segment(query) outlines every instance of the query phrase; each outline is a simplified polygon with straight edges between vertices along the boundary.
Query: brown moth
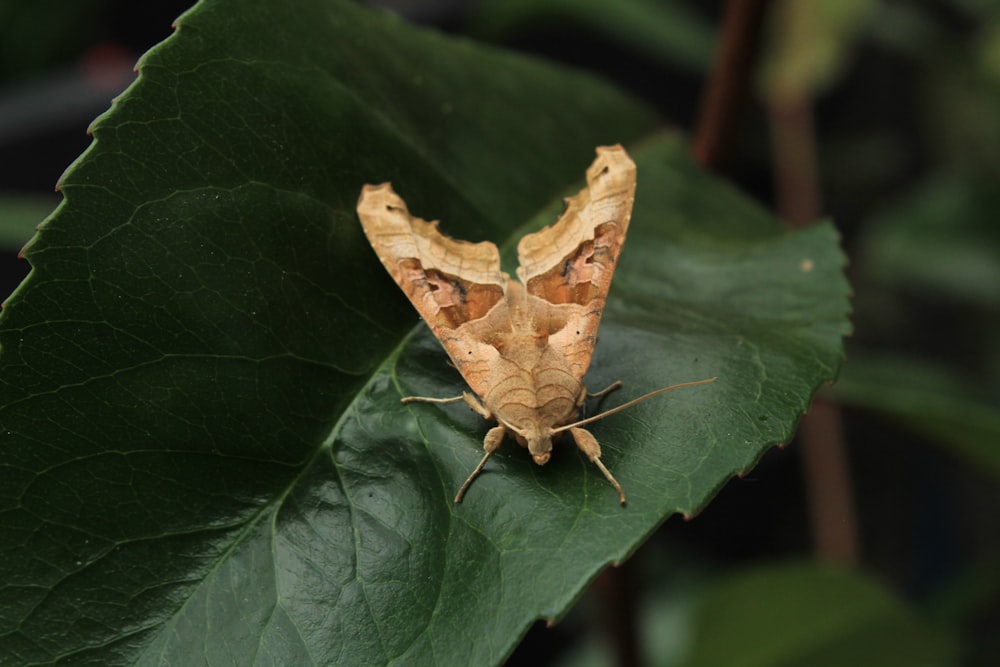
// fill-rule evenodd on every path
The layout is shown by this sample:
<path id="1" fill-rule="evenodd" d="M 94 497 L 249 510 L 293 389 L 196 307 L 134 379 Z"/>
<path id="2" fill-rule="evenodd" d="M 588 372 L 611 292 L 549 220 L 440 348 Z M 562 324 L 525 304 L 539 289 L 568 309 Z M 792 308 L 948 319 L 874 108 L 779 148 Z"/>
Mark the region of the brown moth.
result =
<path id="1" fill-rule="evenodd" d="M 596 344 L 598 327 L 615 267 L 629 225 L 636 186 L 636 167 L 622 146 L 597 147 L 597 158 L 586 172 L 587 186 L 566 202 L 566 209 L 555 223 L 519 241 L 517 282 L 501 271 L 498 248 L 491 242 L 471 243 L 452 239 L 439 232 L 437 223 L 410 216 L 405 203 L 387 183 L 363 186 L 357 209 L 364 231 L 382 263 L 437 337 L 472 391 L 453 398 L 406 397 L 403 402 L 449 403 L 464 400 L 477 414 L 499 423 L 484 436 L 485 454 L 454 498 L 457 504 L 509 431 L 541 466 L 550 459 L 553 439 L 566 430 L 617 491 L 622 505 L 626 503 L 625 491 L 601 461 L 601 449 L 595 437 L 581 426 L 670 389 L 710 382 L 716 378 L 662 388 L 592 418 L 576 421 L 586 398 L 600 396 L 622 385 L 618 381 L 598 393 L 589 393 L 583 382 Z"/>

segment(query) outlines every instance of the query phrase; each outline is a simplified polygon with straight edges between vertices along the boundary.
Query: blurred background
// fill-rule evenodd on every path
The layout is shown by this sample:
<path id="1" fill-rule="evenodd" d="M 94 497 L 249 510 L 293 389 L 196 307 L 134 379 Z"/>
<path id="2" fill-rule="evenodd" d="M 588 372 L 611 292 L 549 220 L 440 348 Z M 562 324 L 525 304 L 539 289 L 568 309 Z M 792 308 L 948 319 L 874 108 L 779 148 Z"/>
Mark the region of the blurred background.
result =
<path id="1" fill-rule="evenodd" d="M 747 97 L 739 103 L 735 133 L 713 167 L 752 197 L 793 222 L 803 215 L 833 218 L 843 236 L 854 293 L 855 328 L 840 383 L 822 393 L 824 403 L 835 407 L 834 423 L 846 445 L 844 489 L 850 547 L 832 559 L 856 566 L 896 592 L 920 614 L 952 628 L 964 646 L 965 665 L 1000 665 L 1000 308 L 1000 4 L 990 0 L 775 0 L 766 6 Z M 86 128 L 134 78 L 134 64 L 142 53 L 171 34 L 171 22 L 191 4 L 183 1 L 66 0 L 0 1 L 0 299 L 10 294 L 31 269 L 16 253 L 61 199 L 54 189 L 60 175 L 91 143 Z M 623 661 L 621 641 L 638 643 L 649 664 L 670 664 L 670 629 L 679 627 L 689 603 L 715 575 L 751 565 L 830 556 L 817 547 L 815 476 L 795 444 L 771 451 L 747 478 L 731 481 L 701 515 L 688 521 L 674 516 L 626 566 L 603 578 L 562 624 L 533 629 L 509 664 L 610 664 Z M 627 89 L 659 110 L 668 124 L 695 132 L 728 4 L 720 0 L 621 0 L 612 4 L 586 0 L 399 0 L 374 3 L 418 23 L 590 71 Z M 616 637 L 615 620 L 628 622 L 632 639 Z"/>

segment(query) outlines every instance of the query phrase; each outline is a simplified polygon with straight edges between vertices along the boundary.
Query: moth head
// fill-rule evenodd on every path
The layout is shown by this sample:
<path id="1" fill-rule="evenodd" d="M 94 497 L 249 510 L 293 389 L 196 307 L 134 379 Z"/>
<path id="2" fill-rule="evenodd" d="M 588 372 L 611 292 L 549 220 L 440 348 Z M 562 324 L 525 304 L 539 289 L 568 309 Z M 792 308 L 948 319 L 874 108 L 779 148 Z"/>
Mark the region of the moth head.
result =
<path id="1" fill-rule="evenodd" d="M 551 455 L 552 447 L 552 439 L 550 434 L 546 433 L 540 433 L 532 437 L 527 439 L 527 443 L 528 449 L 535 463 L 539 465 L 543 465 L 548 462 Z"/>
<path id="2" fill-rule="evenodd" d="M 513 432 L 518 443 L 527 448 L 536 464 L 543 465 L 549 461 L 553 445 L 553 435 L 550 429 L 534 424 L 519 428 L 512 425 L 505 425 Z"/>

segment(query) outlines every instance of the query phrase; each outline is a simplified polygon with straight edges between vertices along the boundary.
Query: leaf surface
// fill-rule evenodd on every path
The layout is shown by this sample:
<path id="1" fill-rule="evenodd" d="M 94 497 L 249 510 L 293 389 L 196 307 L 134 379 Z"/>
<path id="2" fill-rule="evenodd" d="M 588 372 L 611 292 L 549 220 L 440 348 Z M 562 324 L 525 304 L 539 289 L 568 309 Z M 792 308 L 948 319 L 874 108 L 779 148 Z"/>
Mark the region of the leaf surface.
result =
<path id="1" fill-rule="evenodd" d="M 690 164 L 680 138 L 651 132 L 658 122 L 641 104 L 586 76 L 419 30 L 350 3 L 314 0 L 295 3 L 205 1 L 179 20 L 178 33 L 141 59 L 139 79 L 93 127 L 95 142 L 61 182 L 66 202 L 45 224 L 26 253 L 33 272 L 4 305 L 0 339 L 0 663 L 145 664 L 492 664 L 500 663 L 535 617 L 558 617 L 604 565 L 627 556 L 667 515 L 695 511 L 734 473 L 748 469 L 770 444 L 787 441 L 818 384 L 835 376 L 847 323 L 843 258 L 830 225 L 790 234 L 761 210 Z M 541 469 L 511 442 L 505 445 L 459 507 L 450 498 L 479 457 L 486 423 L 460 406 L 399 405 L 401 394 L 453 395 L 462 388 L 455 372 L 368 247 L 353 209 L 362 184 L 391 180 L 417 216 L 436 218 L 454 237 L 512 244 L 523 230 L 554 219 L 559 197 L 578 188 L 596 144 L 627 143 L 640 166 L 637 206 L 588 382 L 595 388 L 620 377 L 627 385 L 606 407 L 667 383 L 719 376 L 717 383 L 662 396 L 593 426 L 608 463 L 630 495 L 624 510 L 598 471 L 569 445 Z"/>

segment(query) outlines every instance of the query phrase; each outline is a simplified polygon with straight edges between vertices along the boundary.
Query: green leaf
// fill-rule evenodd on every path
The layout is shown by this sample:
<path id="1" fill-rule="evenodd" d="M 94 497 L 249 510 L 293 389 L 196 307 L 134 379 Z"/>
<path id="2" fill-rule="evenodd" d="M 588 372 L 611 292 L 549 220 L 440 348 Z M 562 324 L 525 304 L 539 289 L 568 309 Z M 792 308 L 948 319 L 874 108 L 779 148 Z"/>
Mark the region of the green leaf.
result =
<path id="1" fill-rule="evenodd" d="M 998 567 L 983 567 L 936 601 L 936 614 L 916 609 L 883 584 L 862 574 L 821 565 L 797 562 L 771 563 L 728 573 L 714 572 L 703 557 L 692 563 L 689 557 L 670 552 L 670 546 L 660 541 L 646 546 L 636 558 L 645 565 L 643 590 L 638 591 L 636 636 L 644 665 L 771 667 L 866 665 L 955 665 L 960 644 L 953 630 L 956 618 L 986 605 L 1000 580 Z M 590 632 L 578 642 L 558 661 L 559 667 L 595 667 L 615 663 L 609 633 Z"/>
<path id="2" fill-rule="evenodd" d="M 1000 308 L 1000 231 L 995 224 L 996 212 L 1000 206 L 1000 197 L 991 173 L 987 182 L 953 176 L 945 176 L 926 183 L 908 197 L 875 219 L 860 242 L 859 265 L 864 277 L 883 285 L 907 289 L 915 293 L 935 295 L 995 309 Z"/>
<path id="3" fill-rule="evenodd" d="M 14 195 L 0 195 L 0 252 L 18 252 L 31 237 L 36 227 L 53 209 L 58 202 L 49 197 Z"/>
<path id="4" fill-rule="evenodd" d="M 695 635 L 689 659 L 683 663 L 691 667 L 722 665 L 746 667 L 811 667 L 907 665 L 944 666 L 958 664 L 958 644 L 950 632 L 919 617 L 875 583 L 858 574 L 806 564 L 769 566 L 742 573 L 722 582 L 699 604 L 692 620 Z"/>
<path id="5" fill-rule="evenodd" d="M 46 217 L 59 202 L 51 197 L 44 197 L 20 195 L 0 195 L 0 251 L 16 253 L 31 237 L 39 223 Z"/>
<path id="6" fill-rule="evenodd" d="M 873 0 L 818 0 L 810 3 L 787 2 L 776 3 L 775 10 L 771 15 L 771 37 L 762 80 L 766 95 L 771 98 L 795 97 L 815 94 L 830 86 L 849 63 L 853 44 L 868 25 L 878 6 Z"/>
<path id="7" fill-rule="evenodd" d="M 996 336 L 989 336 L 1000 301 L 1000 238 L 994 220 L 1000 201 L 995 187 L 983 180 L 947 175 L 929 181 L 873 219 L 860 240 L 856 263 L 859 288 L 858 317 L 864 320 L 869 339 L 852 350 L 841 380 L 829 392 L 839 401 L 878 412 L 927 438 L 991 474 L 1000 474 L 1000 414 L 993 385 L 997 354 Z M 974 361 L 977 373 L 969 373 L 955 354 L 940 355 L 940 340 L 960 341 L 963 355 Z M 894 350 L 904 338 L 911 353 L 875 354 L 889 340 Z M 979 330 L 976 336 L 967 337 L 969 330 Z"/>
<path id="8" fill-rule="evenodd" d="M 33 271 L 6 303 L 0 329 L 0 664 L 77 663 L 488 664 L 501 662 L 534 618 L 561 615 L 603 565 L 625 557 L 671 512 L 695 512 L 732 474 L 749 468 L 770 444 L 787 441 L 816 387 L 836 374 L 847 324 L 843 258 L 829 224 L 793 235 L 734 191 L 691 166 L 680 138 L 650 134 L 657 120 L 637 102 L 586 76 L 409 27 L 395 18 L 334 0 L 284 3 L 205 1 L 179 20 L 178 33 L 141 59 L 139 79 L 93 127 L 95 143 L 64 176 L 65 204 L 45 223 L 26 253 Z M 399 405 L 402 394 L 453 395 L 462 387 L 443 354 L 368 248 L 353 210 L 362 183 L 391 180 L 417 215 L 439 218 L 454 237 L 506 241 L 579 184 L 596 144 L 628 143 L 640 167 L 637 207 L 588 382 L 595 387 L 620 377 L 627 387 L 606 406 L 664 384 L 719 375 L 718 382 L 660 397 L 594 425 L 608 463 L 631 496 L 626 510 L 594 467 L 568 445 L 541 469 L 513 444 L 505 445 L 459 507 L 450 499 L 479 456 L 486 423 L 458 406 Z"/>
<path id="9" fill-rule="evenodd" d="M 1000 476 L 1000 407 L 978 379 L 964 377 L 955 370 L 912 359 L 877 356 L 870 354 L 852 354 L 840 380 L 829 392 L 839 401 L 879 412 L 902 424 L 909 429 L 944 445 L 980 470 Z"/>

